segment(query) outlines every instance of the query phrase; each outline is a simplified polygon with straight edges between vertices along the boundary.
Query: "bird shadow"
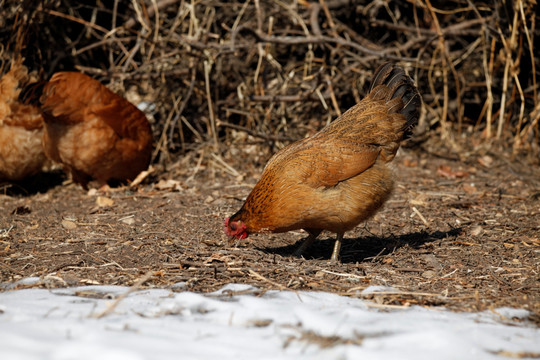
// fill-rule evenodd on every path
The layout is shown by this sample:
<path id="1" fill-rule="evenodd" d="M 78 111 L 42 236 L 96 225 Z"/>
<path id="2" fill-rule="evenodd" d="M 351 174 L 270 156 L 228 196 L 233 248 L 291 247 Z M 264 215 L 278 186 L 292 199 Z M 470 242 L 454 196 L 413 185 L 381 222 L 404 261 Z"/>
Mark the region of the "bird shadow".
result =
<path id="1" fill-rule="evenodd" d="M 34 195 L 40 193 L 44 193 L 53 188 L 62 184 L 66 179 L 65 173 L 61 170 L 54 170 L 56 171 L 42 172 L 37 174 L 16 182 L 0 182 L 0 194 L 10 196 L 21 196 L 21 197 Z"/>
<path id="2" fill-rule="evenodd" d="M 363 262 L 387 255 L 402 247 L 407 246 L 416 249 L 428 243 L 450 237 L 454 237 L 461 233 L 461 228 L 454 228 L 447 231 L 432 231 L 434 232 L 422 231 L 399 235 L 392 235 L 384 237 L 372 236 L 366 236 L 355 238 L 343 239 L 341 252 L 340 254 L 342 263 L 350 263 Z M 315 241 L 301 256 L 306 259 L 329 259 L 333 249 L 335 237 L 330 237 L 325 239 Z M 264 252 L 284 256 L 293 256 L 294 251 L 302 244 L 305 238 L 291 245 L 276 247 L 262 247 L 258 249 Z"/>

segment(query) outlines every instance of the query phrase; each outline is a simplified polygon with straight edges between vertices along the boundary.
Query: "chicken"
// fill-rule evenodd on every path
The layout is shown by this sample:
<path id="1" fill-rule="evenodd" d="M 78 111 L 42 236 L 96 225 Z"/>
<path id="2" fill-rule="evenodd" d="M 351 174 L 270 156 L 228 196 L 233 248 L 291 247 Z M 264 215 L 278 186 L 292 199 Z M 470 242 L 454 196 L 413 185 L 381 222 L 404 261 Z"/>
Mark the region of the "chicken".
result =
<path id="1" fill-rule="evenodd" d="M 43 145 L 46 155 L 53 160 L 62 164 L 72 176 L 73 181 L 80 184 L 86 189 L 88 182 L 94 179 L 103 184 L 112 181 L 132 180 L 149 165 L 152 148 L 152 132 L 145 114 L 127 100 L 111 91 L 99 82 L 84 74 L 75 72 L 57 72 L 43 87 L 40 100 L 45 122 L 45 129 L 43 137 Z"/>
<path id="2" fill-rule="evenodd" d="M 39 107 L 19 102 L 19 95 L 23 87 L 32 80 L 26 68 L 22 63 L 22 57 L 13 60 L 9 71 L 1 77 L 0 82 L 0 180 L 18 181 L 35 174 L 41 171 L 47 160 L 42 147 L 43 119 Z"/>
<path id="3" fill-rule="evenodd" d="M 331 261 L 337 262 L 344 233 L 375 214 L 391 194 L 394 182 L 390 164 L 403 140 L 410 135 L 412 129 L 418 121 L 421 98 L 411 78 L 407 76 L 402 68 L 387 62 L 376 71 L 369 93 L 365 98 L 327 126 L 312 136 L 296 142 L 282 149 L 269 160 L 260 179 L 248 196 L 241 209 L 225 221 L 225 232 L 230 238 L 245 239 L 250 233 L 272 232 L 279 233 L 303 228 L 309 235 L 296 252 L 298 256 L 311 244 L 324 229 L 337 234 Z"/>

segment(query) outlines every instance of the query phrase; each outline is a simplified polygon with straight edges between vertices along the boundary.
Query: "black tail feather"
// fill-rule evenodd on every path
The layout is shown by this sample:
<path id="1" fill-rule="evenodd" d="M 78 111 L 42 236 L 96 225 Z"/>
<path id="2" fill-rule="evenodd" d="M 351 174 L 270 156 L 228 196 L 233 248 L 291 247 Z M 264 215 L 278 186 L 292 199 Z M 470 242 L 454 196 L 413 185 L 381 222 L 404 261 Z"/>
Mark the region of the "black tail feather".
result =
<path id="1" fill-rule="evenodd" d="M 406 118 L 406 124 L 403 129 L 404 133 L 404 138 L 410 137 L 412 130 L 418 121 L 421 103 L 421 97 L 411 77 L 408 76 L 402 68 L 392 63 L 388 62 L 381 65 L 376 71 L 374 75 L 372 84 L 370 88 L 370 93 L 379 86 L 383 85 L 389 90 L 376 93 L 384 96 L 386 102 L 399 97 L 402 101 L 403 106 L 396 109 Z"/>

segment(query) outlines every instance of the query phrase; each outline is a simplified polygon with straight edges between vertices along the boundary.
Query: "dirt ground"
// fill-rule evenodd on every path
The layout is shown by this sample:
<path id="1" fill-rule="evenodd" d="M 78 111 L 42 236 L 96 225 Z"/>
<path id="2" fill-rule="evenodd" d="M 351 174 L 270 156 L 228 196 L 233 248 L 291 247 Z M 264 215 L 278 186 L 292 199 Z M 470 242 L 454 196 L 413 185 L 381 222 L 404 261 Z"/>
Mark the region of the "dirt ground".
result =
<path id="1" fill-rule="evenodd" d="M 169 287 L 182 281 L 185 286 L 175 287 L 200 292 L 212 291 L 228 283 L 248 283 L 264 289 L 328 291 L 345 295 L 372 299 L 374 306 L 389 308 L 413 305 L 448 308 L 460 311 L 484 310 L 507 306 L 532 310 L 531 320 L 540 323 L 540 169 L 504 154 L 485 151 L 472 154 L 430 150 L 430 146 L 424 145 L 403 149 L 395 160 L 396 186 L 394 195 L 376 216 L 345 235 L 341 264 L 328 263 L 335 234 L 324 233 L 302 258 L 291 255 L 306 234 L 302 231 L 279 234 L 252 235 L 247 239 L 230 245 L 223 231 L 223 220 L 239 208 L 260 174 L 263 165 L 248 168 L 235 177 L 204 161 L 197 166 L 184 160 L 167 171 L 156 171 L 136 188 L 122 187 L 106 192 L 92 190 L 88 192 L 64 179 L 61 173 L 44 174 L 24 184 L 1 186 L 0 205 L 0 282 L 13 282 L 29 276 L 41 277 L 37 285 L 50 288 L 91 284 L 133 285 L 140 279 L 147 279 L 141 287 Z M 383 285 L 390 289 L 377 294 L 366 295 L 360 292 L 371 285 Z M 39 181 L 42 189 L 34 189 Z"/>

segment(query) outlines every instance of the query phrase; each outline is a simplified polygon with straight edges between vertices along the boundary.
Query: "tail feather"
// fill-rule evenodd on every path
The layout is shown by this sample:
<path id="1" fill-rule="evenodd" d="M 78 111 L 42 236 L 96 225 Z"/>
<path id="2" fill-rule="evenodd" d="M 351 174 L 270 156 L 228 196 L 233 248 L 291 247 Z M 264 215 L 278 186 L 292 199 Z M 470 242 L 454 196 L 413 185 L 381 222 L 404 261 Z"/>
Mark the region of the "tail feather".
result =
<path id="1" fill-rule="evenodd" d="M 389 62 L 383 64 L 374 72 L 372 83 L 370 87 L 369 92 L 372 92 L 374 88 L 385 83 L 385 81 L 394 67 L 394 64 L 393 64 Z"/>
<path id="2" fill-rule="evenodd" d="M 370 88 L 370 95 L 376 99 L 384 100 L 387 102 L 397 98 L 401 99 L 401 104 L 392 103 L 391 112 L 399 112 L 405 117 L 406 123 L 403 128 L 404 134 L 404 138 L 410 137 L 412 130 L 418 121 L 421 103 L 421 97 L 411 77 L 408 76 L 402 68 L 392 63 L 385 63 L 377 69 L 374 75 L 372 84 Z"/>

